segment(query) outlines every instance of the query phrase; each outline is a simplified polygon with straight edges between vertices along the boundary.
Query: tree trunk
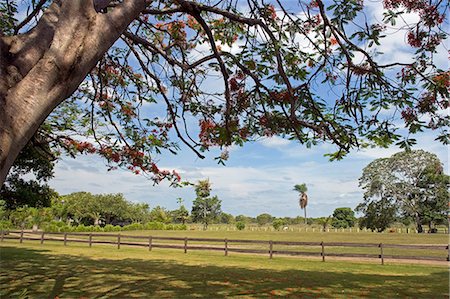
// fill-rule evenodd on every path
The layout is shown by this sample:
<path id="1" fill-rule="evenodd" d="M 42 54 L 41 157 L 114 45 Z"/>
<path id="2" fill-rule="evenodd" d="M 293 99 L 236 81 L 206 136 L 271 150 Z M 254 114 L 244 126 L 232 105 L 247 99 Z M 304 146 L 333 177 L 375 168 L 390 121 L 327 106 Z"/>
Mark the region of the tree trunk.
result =
<path id="1" fill-rule="evenodd" d="M 417 230 L 418 233 L 423 233 L 423 227 L 421 223 L 421 218 L 420 220 L 419 214 L 416 213 L 415 218 Z"/>
<path id="2" fill-rule="evenodd" d="M 35 27 L 27 33 L 13 36 L 0 36 L 0 185 L 4 182 L 8 172 L 14 161 L 21 150 L 31 138 L 48 115 L 63 101 L 71 95 L 98 61 L 120 36 L 127 27 L 140 13 L 145 7 L 145 0 L 133 0 L 125 1 L 105 14 L 97 14 L 94 9 L 92 0 L 73 0 L 67 1 L 55 0 L 46 10 Z"/>
<path id="3" fill-rule="evenodd" d="M 307 218 L 306 207 L 305 205 L 304 210 L 305 224 L 307 224 Z"/>

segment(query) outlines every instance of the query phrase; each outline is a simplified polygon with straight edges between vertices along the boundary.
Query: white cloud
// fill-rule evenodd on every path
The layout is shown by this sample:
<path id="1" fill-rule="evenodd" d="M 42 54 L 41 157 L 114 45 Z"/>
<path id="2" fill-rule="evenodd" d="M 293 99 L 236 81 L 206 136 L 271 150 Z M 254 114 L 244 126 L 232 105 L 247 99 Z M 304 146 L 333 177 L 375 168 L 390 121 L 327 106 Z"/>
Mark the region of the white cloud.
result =
<path id="1" fill-rule="evenodd" d="M 261 139 L 259 142 L 262 145 L 269 148 L 277 148 L 286 147 L 291 144 L 291 141 L 288 140 L 284 138 L 282 138 L 278 136 L 271 136 L 273 137 L 269 137 Z"/>

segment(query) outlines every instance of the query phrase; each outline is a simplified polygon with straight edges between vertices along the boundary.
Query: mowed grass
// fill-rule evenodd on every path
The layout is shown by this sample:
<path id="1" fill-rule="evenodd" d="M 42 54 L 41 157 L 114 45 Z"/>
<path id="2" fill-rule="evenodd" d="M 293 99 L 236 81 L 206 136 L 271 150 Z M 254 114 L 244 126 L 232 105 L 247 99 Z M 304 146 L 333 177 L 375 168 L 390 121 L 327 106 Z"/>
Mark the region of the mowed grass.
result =
<path id="1" fill-rule="evenodd" d="M 20 245 L 17 240 L 7 240 L 0 244 L 0 298 L 15 298 L 24 291 L 32 298 L 82 298 L 135 298 L 139 297 L 166 298 L 252 298 L 271 297 L 296 298 L 449 298 L 448 266 L 429 265 L 387 264 L 383 266 L 375 263 L 329 260 L 324 263 L 316 259 L 293 258 L 276 256 L 272 261 L 265 256 L 232 253 L 225 258 L 222 252 L 200 251 L 190 251 L 185 255 L 182 250 L 154 249 L 150 252 L 145 248 L 122 246 L 119 251 L 114 245 L 93 245 L 92 249 L 85 244 L 70 243 L 65 247 L 62 242 L 45 242 L 42 246 L 36 241 L 25 241 Z M 396 235 L 394 239 L 390 234 L 352 234 L 347 239 L 342 234 L 299 234 L 292 233 L 213 232 L 183 231 L 179 232 L 157 231 L 125 232 L 138 235 L 205 237 L 248 239 L 341 242 L 377 242 L 413 244 L 445 244 L 448 240 L 446 235 Z"/>

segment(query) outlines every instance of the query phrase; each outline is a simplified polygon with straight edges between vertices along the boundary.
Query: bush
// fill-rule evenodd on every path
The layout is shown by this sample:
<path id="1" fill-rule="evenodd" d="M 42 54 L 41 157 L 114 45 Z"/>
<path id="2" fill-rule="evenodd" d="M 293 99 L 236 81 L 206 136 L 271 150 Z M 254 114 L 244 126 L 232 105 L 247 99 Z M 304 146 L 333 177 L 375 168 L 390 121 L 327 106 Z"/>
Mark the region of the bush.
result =
<path id="1" fill-rule="evenodd" d="M 245 229 L 245 223 L 241 221 L 240 221 L 236 223 L 236 227 L 238 230 L 242 230 Z"/>
<path id="2" fill-rule="evenodd" d="M 7 220 L 4 220 L 0 221 L 0 230 L 9 230 L 13 228 L 13 225 L 11 221 Z"/>
<path id="3" fill-rule="evenodd" d="M 104 232 L 109 232 L 120 231 L 121 229 L 121 227 L 119 226 L 114 226 L 110 224 L 108 224 L 103 228 Z"/>
<path id="4" fill-rule="evenodd" d="M 122 226 L 122 230 L 142 230 L 144 229 L 144 225 L 140 223 L 133 223 L 128 225 L 127 225 L 123 227 Z"/>
<path id="5" fill-rule="evenodd" d="M 152 221 L 145 224 L 145 229 L 150 230 L 163 230 L 165 229 L 165 225 L 164 223 Z"/>
<path id="6" fill-rule="evenodd" d="M 281 226 L 285 225 L 285 221 L 282 219 L 277 219 L 273 221 L 272 224 L 275 230 L 279 230 L 281 227 Z"/>

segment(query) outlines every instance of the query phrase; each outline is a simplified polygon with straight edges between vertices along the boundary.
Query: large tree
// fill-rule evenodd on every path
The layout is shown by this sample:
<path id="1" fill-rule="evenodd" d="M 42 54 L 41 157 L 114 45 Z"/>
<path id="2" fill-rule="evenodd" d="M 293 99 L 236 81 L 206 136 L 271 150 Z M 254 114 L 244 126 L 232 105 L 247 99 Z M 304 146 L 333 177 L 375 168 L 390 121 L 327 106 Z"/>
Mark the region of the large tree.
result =
<path id="1" fill-rule="evenodd" d="M 386 221 L 395 215 L 394 206 L 397 214 L 403 214 L 414 219 L 419 232 L 423 231 L 422 225 L 426 223 L 432 228 L 434 222 L 443 222 L 448 212 L 448 204 L 450 181 L 450 177 L 443 172 L 442 164 L 436 155 L 422 150 L 400 152 L 388 158 L 377 159 L 364 168 L 360 182 L 360 186 L 365 190 L 363 203 L 358 206 L 358 210 L 366 214 L 375 215 L 380 212 L 387 215 Z M 376 211 L 377 208 L 382 210 Z"/>
<path id="2" fill-rule="evenodd" d="M 212 146 L 226 147 L 262 136 L 283 135 L 309 145 L 325 141 L 333 142 L 337 147 L 331 159 L 340 159 L 352 148 L 372 145 L 387 146 L 394 142 L 410 145 L 412 140 L 402 140 L 398 128 L 398 110 L 411 134 L 423 128 L 438 130 L 437 138 L 447 144 L 449 140 L 448 131 L 449 116 L 440 112 L 448 107 L 449 73 L 436 66 L 436 53 L 447 34 L 444 30 L 445 0 L 384 0 L 384 24 L 366 18 L 369 10 L 362 1 L 331 1 L 293 2 L 249 0 L 194 1 L 182 0 L 54 0 L 26 1 L 10 0 L 0 2 L 0 184 L 4 181 L 18 154 L 40 127 L 52 148 L 70 153 L 97 153 L 106 159 L 111 168 L 127 167 L 136 173 L 152 174 L 157 181 L 168 177 L 177 182 L 180 177 L 175 173 L 158 169 L 153 155 L 164 149 L 173 152 L 179 148 L 172 137 L 185 144 L 199 156 Z M 415 59 L 402 61 L 386 61 L 383 57 L 383 37 L 391 33 L 385 24 L 403 32 Z M 403 24 L 402 17 L 406 12 L 421 15 L 415 23 Z M 198 131 L 189 126 L 195 118 L 199 125 Z M 222 161 L 228 156 L 225 151 L 218 159 Z"/>

